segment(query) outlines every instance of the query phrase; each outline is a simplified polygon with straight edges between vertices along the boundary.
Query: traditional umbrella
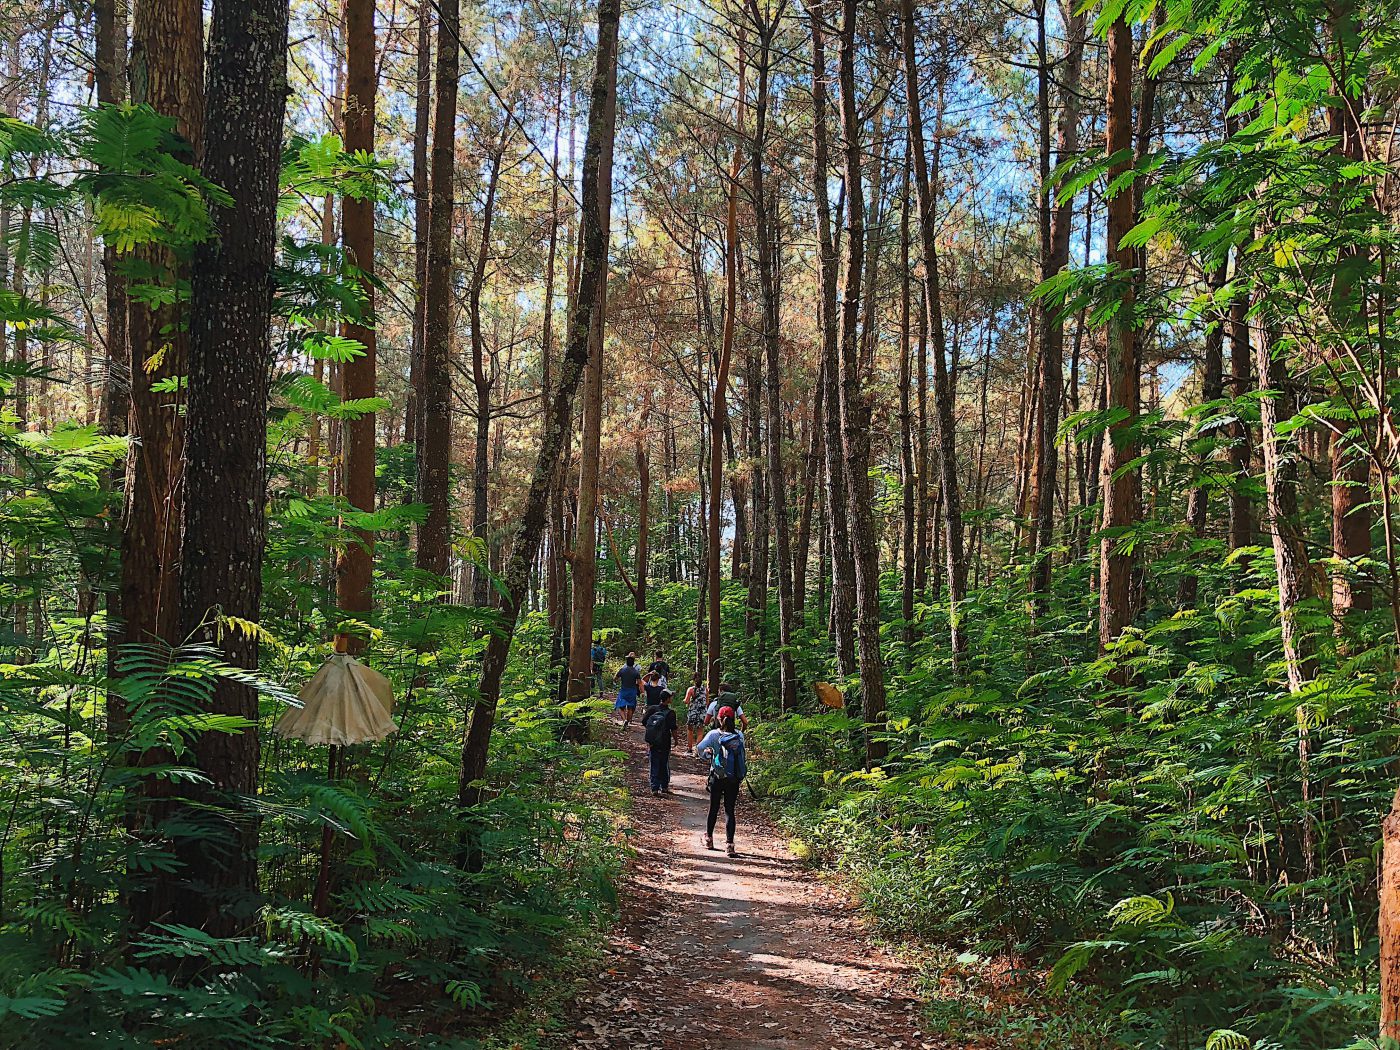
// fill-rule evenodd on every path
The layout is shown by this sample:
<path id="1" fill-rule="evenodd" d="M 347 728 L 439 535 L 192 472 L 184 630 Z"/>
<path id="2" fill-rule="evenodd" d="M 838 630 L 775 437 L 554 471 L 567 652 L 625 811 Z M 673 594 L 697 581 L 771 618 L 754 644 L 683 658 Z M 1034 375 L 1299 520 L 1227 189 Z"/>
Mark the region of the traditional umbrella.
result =
<path id="1" fill-rule="evenodd" d="M 384 676 L 346 653 L 343 636 L 337 636 L 336 651 L 299 692 L 302 707 L 289 709 L 277 723 L 276 731 L 284 737 L 300 739 L 311 744 L 325 744 L 334 747 L 381 740 L 398 729 L 391 716 L 394 700 L 391 684 Z"/>
<path id="2" fill-rule="evenodd" d="M 341 748 L 347 745 L 381 740 L 398 729 L 391 717 L 394 699 L 391 684 L 383 675 L 348 655 L 345 635 L 336 635 L 335 652 L 300 690 L 301 707 L 287 710 L 274 729 L 281 736 L 329 746 L 327 780 L 334 780 L 341 771 Z M 316 914 L 325 915 L 329 891 L 329 861 L 333 834 L 328 822 L 324 827 L 319 870 L 313 905 Z"/>
<path id="3" fill-rule="evenodd" d="M 817 694 L 822 704 L 828 708 L 841 709 L 845 708 L 845 699 L 841 691 L 831 684 L 824 682 L 817 682 L 814 687 Z"/>

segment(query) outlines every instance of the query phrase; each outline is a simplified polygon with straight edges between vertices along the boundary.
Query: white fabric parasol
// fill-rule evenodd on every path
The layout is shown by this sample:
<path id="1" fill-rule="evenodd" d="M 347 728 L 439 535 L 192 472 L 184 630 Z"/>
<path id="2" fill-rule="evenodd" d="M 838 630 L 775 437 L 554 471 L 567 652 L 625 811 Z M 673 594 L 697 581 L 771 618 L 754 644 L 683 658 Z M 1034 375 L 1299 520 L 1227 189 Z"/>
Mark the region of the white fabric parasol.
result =
<path id="1" fill-rule="evenodd" d="M 383 675 L 346 654 L 336 652 L 298 693 L 303 706 L 287 711 L 277 723 L 276 730 L 281 736 L 300 739 L 308 743 L 340 746 L 380 740 L 398 730 L 391 716 L 394 700 L 391 684 Z"/>

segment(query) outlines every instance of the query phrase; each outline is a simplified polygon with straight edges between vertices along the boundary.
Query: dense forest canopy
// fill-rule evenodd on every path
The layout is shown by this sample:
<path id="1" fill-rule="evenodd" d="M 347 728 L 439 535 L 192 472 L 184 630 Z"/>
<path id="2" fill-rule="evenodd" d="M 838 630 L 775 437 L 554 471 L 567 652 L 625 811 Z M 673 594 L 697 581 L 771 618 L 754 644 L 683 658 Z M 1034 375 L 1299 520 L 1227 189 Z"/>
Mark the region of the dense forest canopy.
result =
<path id="1" fill-rule="evenodd" d="M 1394 694 L 1400 661 L 1398 159 L 1400 8 L 1393 0 L 1109 0 L 1081 4 L 889 0 L 524 0 L 11 0 L 0 45 L 0 1046 L 545 1046 L 571 970 L 615 921 L 629 817 L 623 758 L 593 674 L 594 648 L 666 654 L 675 685 L 732 686 L 748 711 L 754 793 L 816 864 L 841 871 L 881 935 L 917 948 L 931 978 L 925 1025 L 962 1045 L 1240 1049 L 1400 1046 L 1400 775 Z M 358 734 L 295 728 L 333 671 L 395 701 Z"/>

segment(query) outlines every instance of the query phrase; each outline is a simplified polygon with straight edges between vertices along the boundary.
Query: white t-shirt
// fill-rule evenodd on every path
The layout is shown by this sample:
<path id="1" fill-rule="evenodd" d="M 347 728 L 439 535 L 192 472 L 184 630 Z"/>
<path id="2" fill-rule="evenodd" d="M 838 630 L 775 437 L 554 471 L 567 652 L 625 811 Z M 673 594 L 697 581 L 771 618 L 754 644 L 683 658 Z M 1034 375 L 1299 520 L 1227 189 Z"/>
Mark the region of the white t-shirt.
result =
<path id="1" fill-rule="evenodd" d="M 718 711 L 721 706 L 728 706 L 727 701 L 723 704 L 717 699 L 711 701 L 706 710 L 706 718 L 716 718 Z M 734 705 L 736 719 L 742 719 L 744 716 L 742 705 Z"/>

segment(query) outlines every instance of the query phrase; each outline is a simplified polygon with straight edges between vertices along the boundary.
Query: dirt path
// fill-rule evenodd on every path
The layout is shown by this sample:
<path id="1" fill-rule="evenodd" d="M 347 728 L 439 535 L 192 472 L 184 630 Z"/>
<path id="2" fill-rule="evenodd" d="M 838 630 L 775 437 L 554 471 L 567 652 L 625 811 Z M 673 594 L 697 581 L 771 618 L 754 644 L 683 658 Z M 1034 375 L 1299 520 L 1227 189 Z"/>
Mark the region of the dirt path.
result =
<path id="1" fill-rule="evenodd" d="M 567 1046 L 638 1050 L 812 1050 L 847 1047 L 880 1050 L 936 1048 L 943 1045 L 918 1034 L 912 971 L 870 945 L 849 900 L 796 861 L 745 791 L 740 801 L 737 859 L 705 850 L 702 839 L 708 804 L 700 764 L 680 750 L 673 753 L 672 797 L 652 798 L 648 787 L 646 748 L 636 727 L 617 736 L 629 755 L 628 784 L 634 794 L 633 825 L 637 853 L 622 887 L 622 920 L 611 941 L 599 982 L 583 991 L 576 1004 Z M 722 812 L 717 838 L 724 838 Z"/>

